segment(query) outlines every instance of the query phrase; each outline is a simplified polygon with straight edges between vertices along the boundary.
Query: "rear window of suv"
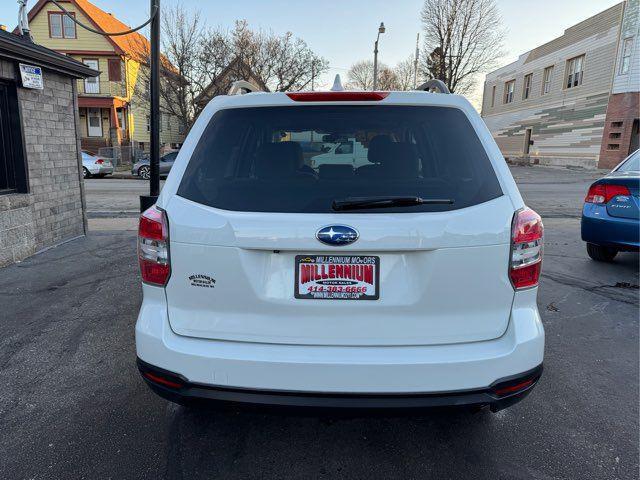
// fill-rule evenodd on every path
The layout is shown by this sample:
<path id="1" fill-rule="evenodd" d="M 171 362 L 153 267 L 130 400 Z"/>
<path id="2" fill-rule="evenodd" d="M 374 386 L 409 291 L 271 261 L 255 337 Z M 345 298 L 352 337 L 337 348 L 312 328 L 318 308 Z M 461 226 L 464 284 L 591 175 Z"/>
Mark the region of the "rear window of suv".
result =
<path id="1" fill-rule="evenodd" d="M 423 204 L 371 210 L 349 210 L 357 213 L 428 212 L 458 209 L 482 203 L 500 196 L 502 192 L 489 158 L 465 114 L 456 108 L 421 106 L 332 106 L 257 107 L 221 110 L 214 115 L 196 146 L 179 186 L 178 195 L 201 204 L 232 211 L 297 213 L 334 213 L 333 202 L 358 197 L 414 196 L 426 199 L 450 199 L 451 204 Z"/>

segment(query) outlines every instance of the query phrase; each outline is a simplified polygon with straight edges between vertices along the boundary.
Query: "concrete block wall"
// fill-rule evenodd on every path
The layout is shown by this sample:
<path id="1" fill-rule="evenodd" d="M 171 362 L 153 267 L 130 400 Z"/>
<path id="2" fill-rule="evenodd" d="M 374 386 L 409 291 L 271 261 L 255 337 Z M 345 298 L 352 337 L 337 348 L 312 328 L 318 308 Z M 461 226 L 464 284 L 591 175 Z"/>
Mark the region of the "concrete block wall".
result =
<path id="1" fill-rule="evenodd" d="M 85 233 L 84 195 L 78 154 L 77 125 L 77 104 L 75 98 L 75 79 L 44 70 L 44 90 L 37 90 L 18 88 L 18 99 L 23 128 L 24 148 L 28 167 L 29 193 L 0 195 L 0 266 L 21 260 L 37 251 Z M 0 60 L 0 76 L 14 81 L 13 64 Z"/>
<path id="2" fill-rule="evenodd" d="M 16 194 L 14 195 L 0 195 L 0 267 L 6 265 L 19 261 L 35 253 L 36 247 L 34 228 L 32 202 L 32 196 L 25 194 Z"/>

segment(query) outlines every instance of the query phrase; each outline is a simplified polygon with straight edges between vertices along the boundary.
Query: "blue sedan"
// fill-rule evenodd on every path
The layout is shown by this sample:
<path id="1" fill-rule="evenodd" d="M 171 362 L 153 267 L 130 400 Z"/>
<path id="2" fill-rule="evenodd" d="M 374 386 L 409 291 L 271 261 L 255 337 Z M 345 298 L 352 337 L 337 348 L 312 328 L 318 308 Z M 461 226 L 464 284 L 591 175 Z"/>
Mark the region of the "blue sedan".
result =
<path id="1" fill-rule="evenodd" d="M 582 216 L 581 233 L 583 241 L 587 242 L 587 251 L 590 257 L 596 261 L 611 262 L 619 251 L 638 251 L 640 246 L 640 151 L 637 150 L 626 159 L 607 175 L 592 184 L 585 199 Z"/>

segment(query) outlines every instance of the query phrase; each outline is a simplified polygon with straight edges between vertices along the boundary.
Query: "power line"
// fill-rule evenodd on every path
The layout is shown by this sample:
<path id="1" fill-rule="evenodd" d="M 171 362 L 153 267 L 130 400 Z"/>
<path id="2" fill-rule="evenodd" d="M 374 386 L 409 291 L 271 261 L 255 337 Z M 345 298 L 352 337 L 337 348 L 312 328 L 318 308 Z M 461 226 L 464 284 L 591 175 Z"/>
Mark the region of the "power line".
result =
<path id="1" fill-rule="evenodd" d="M 89 31 L 100 35 L 107 36 L 120 36 L 129 34 L 137 31 L 143 28 L 152 22 L 156 15 L 158 11 L 158 7 L 155 7 L 152 12 L 149 19 L 142 24 L 134 28 L 128 30 L 117 32 L 108 32 L 100 31 L 88 26 L 76 19 L 74 15 L 69 12 L 63 7 L 60 4 L 57 0 L 50 0 L 53 4 L 57 6 L 62 12 L 74 22 L 81 27 Z"/>

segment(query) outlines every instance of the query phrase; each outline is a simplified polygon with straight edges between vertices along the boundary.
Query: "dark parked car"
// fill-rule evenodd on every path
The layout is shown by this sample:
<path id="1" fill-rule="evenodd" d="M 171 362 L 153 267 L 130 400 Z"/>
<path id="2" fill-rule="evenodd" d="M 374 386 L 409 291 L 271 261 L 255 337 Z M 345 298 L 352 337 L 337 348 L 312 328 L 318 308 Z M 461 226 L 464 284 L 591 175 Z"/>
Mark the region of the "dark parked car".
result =
<path id="1" fill-rule="evenodd" d="M 585 199 L 582 216 L 581 231 L 583 241 L 587 242 L 587 251 L 590 257 L 597 261 L 612 261 L 619 251 L 638 251 L 640 244 L 640 151 L 637 150 L 607 175 L 592 184 Z"/>
<path id="2" fill-rule="evenodd" d="M 138 160 L 132 167 L 132 174 L 140 177 L 143 179 L 150 179 L 150 161 L 148 157 Z M 160 159 L 160 175 L 167 176 L 178 154 L 176 150 L 165 154 Z"/>

